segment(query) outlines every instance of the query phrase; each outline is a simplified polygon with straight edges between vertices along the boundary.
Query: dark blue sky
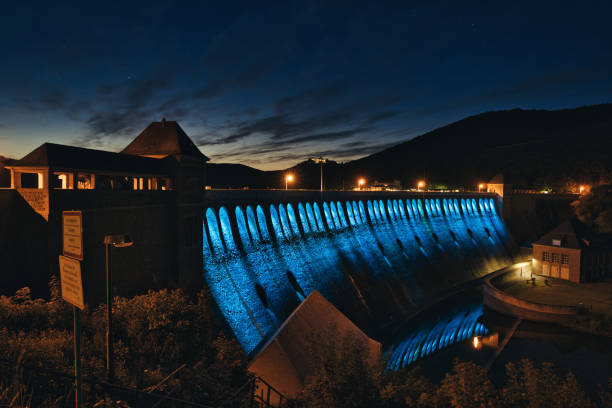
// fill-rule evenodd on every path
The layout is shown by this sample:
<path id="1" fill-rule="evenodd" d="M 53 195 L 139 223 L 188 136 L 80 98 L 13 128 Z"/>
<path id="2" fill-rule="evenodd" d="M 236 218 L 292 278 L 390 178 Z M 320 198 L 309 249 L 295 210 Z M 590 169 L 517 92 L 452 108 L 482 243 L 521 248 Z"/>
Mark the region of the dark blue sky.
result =
<path id="1" fill-rule="evenodd" d="M 525 2 L 362 2 L 206 2 L 184 3 L 153 1 L 142 2 L 3 3 L 0 40 L 0 155 L 19 158 L 45 141 L 113 150 L 120 150 L 150 122 L 165 117 L 177 121 L 214 162 L 240 162 L 264 169 L 284 168 L 315 155 L 343 161 L 364 156 L 466 116 L 488 110 L 515 108 L 564 108 L 612 101 L 612 2 L 546 2 L 533 0 Z"/>

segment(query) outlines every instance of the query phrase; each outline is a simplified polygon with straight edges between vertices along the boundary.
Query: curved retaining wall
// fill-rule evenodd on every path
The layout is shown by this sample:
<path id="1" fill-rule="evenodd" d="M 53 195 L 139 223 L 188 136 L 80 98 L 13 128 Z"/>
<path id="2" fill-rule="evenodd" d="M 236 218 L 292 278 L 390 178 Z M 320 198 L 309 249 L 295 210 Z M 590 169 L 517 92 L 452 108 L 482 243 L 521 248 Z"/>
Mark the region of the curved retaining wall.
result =
<path id="1" fill-rule="evenodd" d="M 570 323 L 574 321 L 577 314 L 577 307 L 571 306 L 541 304 L 520 299 L 510 295 L 495 287 L 491 281 L 493 279 L 487 278 L 483 286 L 483 301 L 485 305 L 496 311 L 529 320 L 543 322 L 548 322 L 564 324 Z"/>
<path id="2" fill-rule="evenodd" d="M 502 268 L 512 262 L 513 247 L 505 226 L 496 210 L 496 204 L 492 197 L 484 196 L 393 194 L 369 195 L 343 193 L 335 200 L 266 202 L 262 203 L 241 201 L 237 204 L 226 200 L 222 206 L 206 208 L 203 229 L 204 277 L 223 314 L 247 353 L 252 352 L 275 331 L 305 297 L 316 289 L 371 337 L 377 337 L 377 330 L 402 321 L 419 307 L 450 288 Z"/>

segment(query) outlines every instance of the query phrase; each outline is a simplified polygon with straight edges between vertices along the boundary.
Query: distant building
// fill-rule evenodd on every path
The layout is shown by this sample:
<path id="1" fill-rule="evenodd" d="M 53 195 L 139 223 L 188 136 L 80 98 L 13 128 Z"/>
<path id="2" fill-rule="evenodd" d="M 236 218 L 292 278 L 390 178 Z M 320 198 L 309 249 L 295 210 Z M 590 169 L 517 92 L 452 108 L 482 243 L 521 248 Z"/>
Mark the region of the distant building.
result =
<path id="1" fill-rule="evenodd" d="M 576 218 L 563 223 L 542 237 L 533 244 L 533 252 L 532 269 L 535 274 L 568 280 L 574 282 L 596 281 L 612 276 L 612 238 L 596 234 Z"/>
<path id="2" fill-rule="evenodd" d="M 152 123 L 120 153 L 48 143 L 42 145 L 21 159 L 5 167 L 11 171 L 11 189 L 0 190 L 0 225 L 15 233 L 0 235 L 0 253 L 6 268 L 0 279 L 4 290 L 38 283 L 45 286 L 51 274 L 57 274 L 57 256 L 62 253 L 61 217 L 64 210 L 83 210 L 84 258 L 82 265 L 85 290 L 94 299 L 85 299 L 95 302 L 104 289 L 105 261 L 104 236 L 108 234 L 128 234 L 134 242 L 133 248 L 113 251 L 113 268 L 118 295 L 141 292 L 149 288 L 183 286 L 201 278 L 202 252 L 202 220 L 207 157 L 203 154 L 176 122 L 164 120 Z"/>
<path id="3" fill-rule="evenodd" d="M 391 181 L 379 181 L 377 180 L 372 183 L 367 189 L 373 191 L 379 191 L 400 190 L 401 188 L 401 184 L 400 180 L 395 179 Z"/>

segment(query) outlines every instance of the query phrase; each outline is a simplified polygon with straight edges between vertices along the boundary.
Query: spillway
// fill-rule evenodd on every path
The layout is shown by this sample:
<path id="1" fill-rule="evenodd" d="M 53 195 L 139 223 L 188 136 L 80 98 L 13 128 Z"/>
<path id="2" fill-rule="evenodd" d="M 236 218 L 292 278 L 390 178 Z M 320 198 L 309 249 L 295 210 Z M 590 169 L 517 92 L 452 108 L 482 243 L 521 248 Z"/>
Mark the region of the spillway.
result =
<path id="1" fill-rule="evenodd" d="M 439 293 L 456 285 L 474 279 L 501 268 L 511 262 L 511 244 L 505 225 L 497 213 L 495 202 L 491 197 L 426 197 L 421 198 L 405 197 L 332 201 L 290 202 L 211 207 L 206 209 L 203 228 L 204 277 L 220 309 L 244 350 L 249 353 L 273 333 L 308 294 L 316 289 L 359 326 L 371 335 L 380 334 L 384 329 L 400 322 Z"/>

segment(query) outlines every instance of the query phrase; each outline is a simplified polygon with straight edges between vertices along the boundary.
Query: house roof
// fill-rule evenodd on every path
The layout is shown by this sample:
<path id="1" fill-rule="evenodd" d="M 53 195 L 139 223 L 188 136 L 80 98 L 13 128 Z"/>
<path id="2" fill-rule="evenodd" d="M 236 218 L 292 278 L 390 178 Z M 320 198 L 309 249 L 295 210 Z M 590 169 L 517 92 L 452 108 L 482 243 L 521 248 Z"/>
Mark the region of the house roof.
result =
<path id="1" fill-rule="evenodd" d="M 546 246 L 558 246 L 562 248 L 583 249 L 589 247 L 596 237 L 594 233 L 584 224 L 575 218 L 561 224 L 551 231 L 544 235 L 537 241 L 534 244 Z M 554 245 L 552 240 L 560 242 L 560 245 Z"/>
<path id="2" fill-rule="evenodd" d="M 298 392 L 304 384 L 307 377 L 312 374 L 314 369 L 313 340 L 322 337 L 337 335 L 339 341 L 348 336 L 363 343 L 369 362 L 375 361 L 381 354 L 381 344 L 370 338 L 321 294 L 315 290 L 296 308 L 275 333 L 259 350 L 249 364 L 249 370 L 254 372 L 285 395 L 293 395 Z"/>
<path id="3" fill-rule="evenodd" d="M 184 156 L 189 156 L 206 161 L 210 160 L 199 149 L 193 142 L 176 121 L 167 121 L 164 119 L 160 122 L 153 122 L 132 141 L 121 153 L 125 154 L 145 156 L 155 156 L 159 157 L 174 156 L 179 160 Z"/>
<path id="4" fill-rule="evenodd" d="M 503 184 L 504 182 L 504 177 L 502 173 L 498 173 L 492 178 L 488 181 L 488 184 Z"/>
<path id="5" fill-rule="evenodd" d="M 49 143 L 44 143 L 21 159 L 13 163 L 8 167 L 48 167 L 54 169 L 76 169 L 98 171 L 127 172 L 139 174 L 168 174 L 164 160 L 162 160 L 92 149 Z"/>

